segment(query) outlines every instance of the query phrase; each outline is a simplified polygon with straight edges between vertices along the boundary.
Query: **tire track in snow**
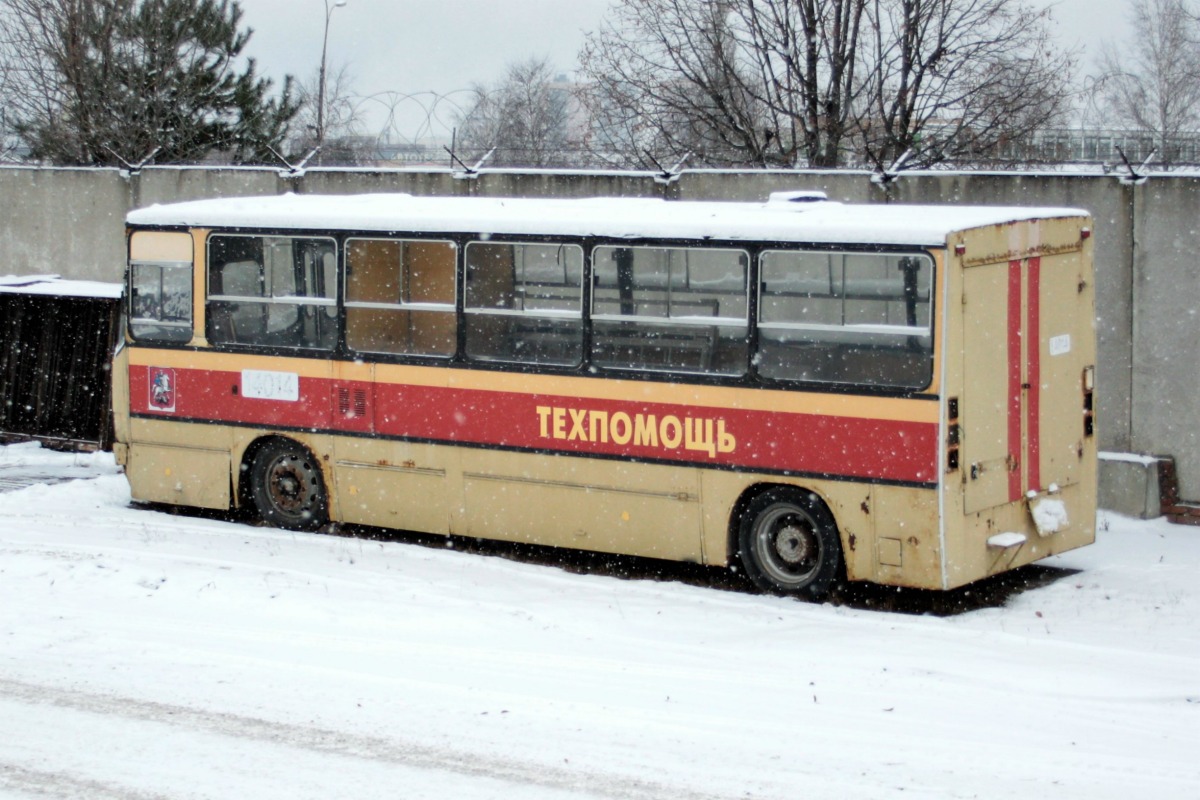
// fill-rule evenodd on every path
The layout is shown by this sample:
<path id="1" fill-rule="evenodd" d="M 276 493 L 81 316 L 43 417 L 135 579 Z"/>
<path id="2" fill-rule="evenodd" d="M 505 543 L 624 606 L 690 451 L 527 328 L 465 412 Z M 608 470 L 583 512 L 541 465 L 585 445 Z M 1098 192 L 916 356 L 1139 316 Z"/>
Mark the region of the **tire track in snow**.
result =
<path id="1" fill-rule="evenodd" d="M 450 773 L 463 777 L 495 780 L 613 800 L 662 800 L 686 797 L 696 800 L 732 800 L 733 796 L 699 792 L 694 786 L 666 784 L 639 778 L 567 768 L 558 765 L 500 757 L 394 739 L 375 737 L 133 698 L 38 685 L 0 678 L 0 696 L 29 705 L 46 705 L 105 716 L 115 716 L 142 722 L 159 723 L 194 731 L 296 748 L 327 755 L 361 759 L 409 768 Z M 0 763 L 0 786 L 55 796 L 157 800 L 158 796 L 140 794 L 55 773 L 42 773 Z M 752 795 L 738 794 L 744 800 Z"/>
<path id="2" fill-rule="evenodd" d="M 141 792 L 126 786 L 114 785 L 72 776 L 62 772 L 47 772 L 29 769 L 8 763 L 0 762 L 0 789 L 17 792 L 23 795 L 51 797 L 57 800 L 71 800 L 75 798 L 82 800 L 171 800 L 167 796 Z"/>

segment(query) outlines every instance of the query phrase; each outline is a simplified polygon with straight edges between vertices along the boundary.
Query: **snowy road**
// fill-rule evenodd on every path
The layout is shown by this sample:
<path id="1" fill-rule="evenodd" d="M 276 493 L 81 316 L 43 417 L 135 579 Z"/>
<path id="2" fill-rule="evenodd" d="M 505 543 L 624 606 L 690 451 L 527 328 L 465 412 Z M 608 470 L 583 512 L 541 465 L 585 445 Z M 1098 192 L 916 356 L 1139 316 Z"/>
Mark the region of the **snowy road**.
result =
<path id="1" fill-rule="evenodd" d="M 1200 530 L 1106 517 L 1097 546 L 1052 560 L 1044 584 L 1013 595 L 1005 602 L 946 617 L 882 612 L 856 603 L 818 606 L 709 587 L 564 572 L 557 568 L 413 544 L 293 533 L 129 507 L 127 486 L 106 457 L 59 456 L 24 445 L 0 448 L 0 477 L 13 465 L 96 477 L 0 493 L 0 797 L 163 798 L 781 798 L 785 797 L 1190 798 L 1200 795 L 1195 744 L 1200 738 Z"/>

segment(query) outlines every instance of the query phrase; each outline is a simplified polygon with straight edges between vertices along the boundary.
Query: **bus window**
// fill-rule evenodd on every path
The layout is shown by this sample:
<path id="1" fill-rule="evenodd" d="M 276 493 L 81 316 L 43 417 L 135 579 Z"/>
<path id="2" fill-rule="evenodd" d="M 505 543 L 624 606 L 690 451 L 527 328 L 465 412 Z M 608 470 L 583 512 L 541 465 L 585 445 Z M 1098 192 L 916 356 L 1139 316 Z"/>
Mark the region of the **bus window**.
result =
<path id="1" fill-rule="evenodd" d="M 207 339 L 214 344 L 242 344 L 278 347 L 331 349 L 336 342 L 337 320 L 335 296 L 336 251 L 333 239 L 231 235 L 212 235 L 208 242 Z"/>
<path id="2" fill-rule="evenodd" d="M 672 370 L 738 376 L 746 370 L 747 307 L 747 255 L 743 251 L 701 248 L 599 246 L 593 252 L 593 362 L 602 366 L 633 369 Z"/>
<path id="3" fill-rule="evenodd" d="M 466 348 L 468 357 L 482 360 L 569 366 L 579 365 L 582 358 L 583 327 L 582 322 L 583 252 L 581 247 L 569 244 L 470 242 L 466 250 Z"/>
<path id="4" fill-rule="evenodd" d="M 457 247 L 453 242 L 439 241 L 359 238 L 346 242 L 346 272 L 347 346 L 359 352 L 448 357 L 455 354 L 457 334 L 455 310 L 456 264 Z"/>
<path id="5" fill-rule="evenodd" d="M 759 313 L 759 349 L 754 360 L 760 375 L 773 379 L 902 388 L 924 388 L 932 376 L 931 296 L 932 261 L 926 256 L 867 253 L 769 251 L 762 253 Z"/>
<path id="6" fill-rule="evenodd" d="M 130 291 L 131 305 L 130 328 L 133 337 L 140 341 L 187 343 L 192 339 L 192 266 L 190 262 L 131 262 L 130 267 Z"/>

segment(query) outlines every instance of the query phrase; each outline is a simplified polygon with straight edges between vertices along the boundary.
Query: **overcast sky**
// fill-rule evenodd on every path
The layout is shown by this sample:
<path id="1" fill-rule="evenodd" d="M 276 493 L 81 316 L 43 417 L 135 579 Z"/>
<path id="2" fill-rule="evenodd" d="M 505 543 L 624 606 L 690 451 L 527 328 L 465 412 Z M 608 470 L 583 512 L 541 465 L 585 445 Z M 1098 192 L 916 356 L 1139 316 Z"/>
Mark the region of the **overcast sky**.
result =
<path id="1" fill-rule="evenodd" d="M 461 100 L 466 96 L 451 94 L 477 83 L 492 83 L 510 62 L 534 56 L 547 57 L 561 72 L 571 72 L 585 32 L 596 29 L 613 0 L 349 0 L 331 16 L 328 56 L 330 66 L 347 64 L 355 78 L 353 89 L 360 95 L 394 91 L 415 97 L 402 105 L 401 134 L 410 139 L 426 115 L 417 106 L 432 107 L 434 94 Z M 325 16 L 324 0 L 241 0 L 245 22 L 256 31 L 247 49 L 264 74 L 277 78 L 285 74 L 310 76 L 319 64 Z M 1035 7 L 1053 6 L 1059 33 L 1064 42 L 1085 46 L 1084 66 L 1103 38 L 1119 39 L 1127 14 L 1127 0 L 1030 0 Z M 371 102 L 372 128 L 379 128 L 385 103 Z M 443 101 L 436 107 L 448 115 L 453 106 Z"/>

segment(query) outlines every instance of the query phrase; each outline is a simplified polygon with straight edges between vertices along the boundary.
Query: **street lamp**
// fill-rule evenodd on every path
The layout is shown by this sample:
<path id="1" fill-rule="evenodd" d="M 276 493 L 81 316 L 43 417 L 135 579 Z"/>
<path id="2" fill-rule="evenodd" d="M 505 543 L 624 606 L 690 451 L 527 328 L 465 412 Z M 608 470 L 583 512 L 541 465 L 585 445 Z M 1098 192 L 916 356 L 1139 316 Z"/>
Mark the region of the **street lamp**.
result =
<path id="1" fill-rule="evenodd" d="M 316 130 L 318 147 L 323 146 L 325 135 L 325 106 L 327 47 L 330 23 L 333 12 L 338 8 L 346 6 L 349 0 L 336 0 L 331 7 L 329 0 L 324 0 L 326 10 L 322 50 L 319 71 L 318 101 Z"/>

